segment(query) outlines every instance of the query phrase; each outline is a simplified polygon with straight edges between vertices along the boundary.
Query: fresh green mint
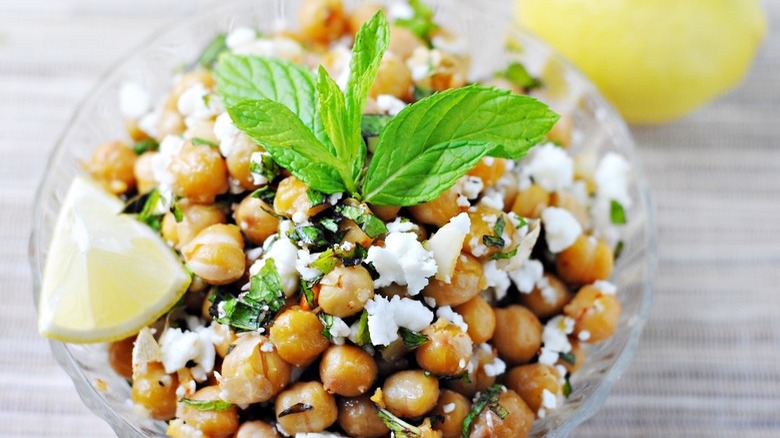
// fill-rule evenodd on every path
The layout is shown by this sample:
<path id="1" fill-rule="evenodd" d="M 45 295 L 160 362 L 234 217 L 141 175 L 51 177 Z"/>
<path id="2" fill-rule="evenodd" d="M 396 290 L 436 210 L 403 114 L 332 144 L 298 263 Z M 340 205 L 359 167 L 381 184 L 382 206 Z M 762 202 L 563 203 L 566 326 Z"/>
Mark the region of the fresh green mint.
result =
<path id="1" fill-rule="evenodd" d="M 276 315 L 285 303 L 285 297 L 281 284 L 281 280 L 272 259 L 268 259 L 259 272 L 250 278 L 250 287 L 248 292 L 237 297 L 220 291 L 217 295 L 210 309 L 210 313 L 217 322 L 231 326 L 235 329 L 247 331 L 255 331 L 265 327 L 272 322 Z"/>
<path id="2" fill-rule="evenodd" d="M 541 87 L 542 85 L 541 81 L 537 78 L 531 75 L 523 64 L 518 62 L 511 62 L 504 71 L 496 73 L 496 77 L 504 78 L 516 86 L 526 91 L 529 91 Z"/>
<path id="3" fill-rule="evenodd" d="M 148 139 L 134 143 L 133 148 L 134 152 L 138 155 L 142 155 L 144 153 L 148 151 L 157 151 L 159 148 L 159 144 L 156 140 Z"/>
<path id="4" fill-rule="evenodd" d="M 627 222 L 625 210 L 622 204 L 615 200 L 611 200 L 610 205 L 610 217 L 613 224 L 619 225 L 626 224 Z"/>
<path id="5" fill-rule="evenodd" d="M 395 20 L 395 24 L 408 29 L 421 39 L 430 45 L 433 34 L 438 28 L 433 18 L 434 15 L 432 10 L 420 0 L 410 0 L 409 5 L 414 13 L 412 17 L 408 18 L 403 18 Z"/>
<path id="6" fill-rule="evenodd" d="M 409 350 L 413 350 L 428 342 L 429 338 L 425 335 L 416 331 L 415 331 L 402 327 L 399 330 L 399 334 L 404 343 L 405 347 Z"/>
<path id="7" fill-rule="evenodd" d="M 231 408 L 235 406 L 234 404 L 221 400 L 197 400 L 182 398 L 181 401 L 182 403 L 199 411 L 223 411 Z"/>
<path id="8" fill-rule="evenodd" d="M 463 421 L 462 430 L 462 438 L 469 438 L 470 435 L 469 430 L 473 421 L 486 407 L 492 411 L 502 419 L 506 418 L 509 414 L 505 408 L 499 404 L 499 398 L 503 391 L 503 386 L 499 384 L 495 384 L 481 392 L 479 397 L 474 403 L 470 412 Z"/>
<path id="9" fill-rule="evenodd" d="M 198 59 L 198 64 L 204 67 L 212 67 L 222 53 L 228 50 L 226 42 L 226 34 L 218 34 L 206 46 Z"/>

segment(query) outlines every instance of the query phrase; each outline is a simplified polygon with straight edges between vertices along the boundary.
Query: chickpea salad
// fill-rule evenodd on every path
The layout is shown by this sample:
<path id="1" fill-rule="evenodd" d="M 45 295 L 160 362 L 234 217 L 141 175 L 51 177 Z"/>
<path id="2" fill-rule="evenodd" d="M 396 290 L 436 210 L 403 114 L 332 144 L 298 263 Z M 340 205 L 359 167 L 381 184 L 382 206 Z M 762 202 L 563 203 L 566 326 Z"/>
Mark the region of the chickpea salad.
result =
<path id="1" fill-rule="evenodd" d="M 216 37 L 204 50 L 195 67 L 174 76 L 171 90 L 156 103 L 144 87 L 128 81 L 119 91 L 128 138 L 101 144 L 84 164 L 86 174 L 125 205 L 122 213 L 148 226 L 174 253 L 192 279 L 182 298 L 162 317 L 109 346 L 110 366 L 128 380 L 137 414 L 166 422 L 171 437 L 525 437 L 537 420 L 564 404 L 571 391 L 570 378 L 587 359 L 587 345 L 606 341 L 616 330 L 621 312 L 620 291 L 609 281 L 632 199 L 629 193 L 630 164 L 618 154 L 573 153 L 572 118 L 558 115 L 530 94 L 545 85 L 515 61 L 488 78 L 470 78 L 470 58 L 460 37 L 435 22 L 432 11 L 418 0 L 385 8 L 365 2 L 349 10 L 338 0 L 306 0 L 300 8 L 297 28 L 264 32 L 242 27 Z"/>

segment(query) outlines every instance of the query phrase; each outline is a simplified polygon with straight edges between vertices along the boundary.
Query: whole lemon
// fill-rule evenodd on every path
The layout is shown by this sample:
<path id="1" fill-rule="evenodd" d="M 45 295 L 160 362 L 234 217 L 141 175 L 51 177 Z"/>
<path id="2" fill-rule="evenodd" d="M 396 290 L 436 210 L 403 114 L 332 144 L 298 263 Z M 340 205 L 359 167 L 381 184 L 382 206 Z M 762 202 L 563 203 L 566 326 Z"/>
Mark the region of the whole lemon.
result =
<path id="1" fill-rule="evenodd" d="M 516 0 L 516 12 L 520 23 L 538 34 L 572 61 L 593 81 L 630 123 L 656 123 L 678 118 L 734 86 L 743 78 L 766 31 L 766 21 L 758 0 Z"/>

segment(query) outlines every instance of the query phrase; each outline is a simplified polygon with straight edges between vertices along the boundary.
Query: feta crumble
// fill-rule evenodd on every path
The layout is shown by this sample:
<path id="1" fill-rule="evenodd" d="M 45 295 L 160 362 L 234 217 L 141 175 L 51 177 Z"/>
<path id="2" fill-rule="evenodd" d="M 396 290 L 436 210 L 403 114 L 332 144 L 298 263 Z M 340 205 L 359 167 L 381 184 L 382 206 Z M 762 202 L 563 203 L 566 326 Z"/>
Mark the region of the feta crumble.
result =
<path id="1" fill-rule="evenodd" d="M 366 303 L 365 308 L 368 314 L 368 328 L 372 344 L 386 346 L 399 338 L 398 331 L 400 327 L 415 331 L 420 331 L 431 323 L 433 319 L 433 313 L 420 302 L 412 299 L 395 296 L 390 300 L 381 296 L 376 296 Z"/>
<path id="2" fill-rule="evenodd" d="M 541 216 L 545 231 L 545 234 L 549 250 L 553 253 L 558 253 L 568 248 L 575 242 L 582 232 L 582 227 L 575 217 L 568 211 L 564 209 L 555 207 L 547 207 L 542 211 Z"/>
<path id="3" fill-rule="evenodd" d="M 381 94 L 376 97 L 376 103 L 380 110 L 391 116 L 395 116 L 408 105 L 405 102 L 399 99 L 392 95 Z"/>
<path id="4" fill-rule="evenodd" d="M 542 263 L 537 260 L 528 260 L 519 268 L 508 273 L 508 274 L 520 292 L 528 294 L 532 292 L 537 282 L 543 277 L 544 269 Z"/>
<path id="5" fill-rule="evenodd" d="M 483 365 L 483 369 L 486 376 L 491 377 L 496 377 L 502 375 L 506 370 L 506 363 L 498 357 L 496 356 L 492 362 Z"/>
<path id="6" fill-rule="evenodd" d="M 437 266 L 436 279 L 448 284 L 451 282 L 458 257 L 460 257 L 466 235 L 470 232 L 471 221 L 467 213 L 460 213 L 443 226 L 425 243 L 424 247 L 431 252 Z"/>
<path id="7" fill-rule="evenodd" d="M 546 190 L 551 192 L 561 190 L 571 185 L 573 181 L 574 173 L 574 164 L 572 159 L 565 150 L 551 143 L 547 143 L 543 145 L 535 147 L 531 158 L 524 170 L 533 180 L 537 184 Z"/>
<path id="8" fill-rule="evenodd" d="M 151 108 L 151 98 L 147 90 L 139 84 L 135 82 L 127 82 L 122 84 L 119 91 L 120 110 L 123 116 L 133 119 L 137 119 L 147 113 Z"/>
<path id="9" fill-rule="evenodd" d="M 468 330 L 468 324 L 464 321 L 463 317 L 452 309 L 451 306 L 441 306 L 436 311 L 436 317 L 443 318 L 460 328 L 462 332 L 466 333 Z"/>
<path id="10" fill-rule="evenodd" d="M 446 414 L 448 414 L 454 411 L 456 407 L 456 404 L 454 403 L 451 403 L 447 404 L 442 407 L 442 411 Z"/>
<path id="11" fill-rule="evenodd" d="M 504 270 L 499 268 L 497 260 L 489 260 L 482 265 L 483 269 L 483 275 L 486 281 L 486 286 L 493 289 L 494 296 L 497 301 L 502 300 L 506 295 L 511 284 L 510 280 L 509 273 Z"/>
<path id="12" fill-rule="evenodd" d="M 615 295 L 617 291 L 617 287 L 612 283 L 608 281 L 602 280 L 597 280 L 591 285 L 604 294 Z"/>
<path id="13" fill-rule="evenodd" d="M 217 336 L 210 327 L 201 326 L 192 331 L 183 331 L 179 328 L 169 328 L 165 330 L 159 340 L 162 362 L 166 372 L 170 374 L 186 367 L 187 363 L 192 360 L 197 365 L 189 369 L 196 381 L 206 381 L 207 374 L 213 370 L 215 355 L 214 341 Z"/>
<path id="14" fill-rule="evenodd" d="M 297 269 L 298 248 L 285 236 L 276 239 L 260 260 L 256 261 L 250 268 L 250 275 L 256 275 L 262 268 L 268 259 L 272 259 L 275 267 L 280 277 L 282 287 L 286 296 L 290 298 L 297 290 L 299 278 L 299 273 Z"/>
<path id="15" fill-rule="evenodd" d="M 373 246 L 369 248 L 366 261 L 372 263 L 380 276 L 374 281 L 374 288 L 384 287 L 394 283 L 407 286 L 408 293 L 413 296 L 418 294 L 429 282 L 428 278 L 436 274 L 437 270 L 436 262 L 431 251 L 426 250 L 417 239 L 417 234 L 405 232 L 403 233 L 389 233 L 386 237 L 384 247 Z"/>
<path id="16" fill-rule="evenodd" d="M 474 176 L 463 176 L 459 181 L 460 189 L 460 193 L 465 196 L 469 199 L 474 199 L 478 198 L 484 187 L 484 183 L 481 178 Z"/>

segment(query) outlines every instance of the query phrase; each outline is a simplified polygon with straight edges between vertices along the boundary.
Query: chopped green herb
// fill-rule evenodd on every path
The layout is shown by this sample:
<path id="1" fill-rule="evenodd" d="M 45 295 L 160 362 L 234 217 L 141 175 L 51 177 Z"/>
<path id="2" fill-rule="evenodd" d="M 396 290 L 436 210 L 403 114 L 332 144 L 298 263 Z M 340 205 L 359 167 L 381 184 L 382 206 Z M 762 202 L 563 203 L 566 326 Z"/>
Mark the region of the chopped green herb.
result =
<path id="1" fill-rule="evenodd" d="M 420 0 L 410 0 L 409 4 L 414 12 L 413 16 L 409 18 L 396 19 L 395 24 L 408 29 L 417 36 L 424 41 L 430 46 L 431 38 L 438 27 L 433 18 L 433 11 Z"/>
<path id="2" fill-rule="evenodd" d="M 268 204 L 272 204 L 276 194 L 269 186 L 264 186 L 252 192 L 251 196 L 262 200 Z"/>
<path id="3" fill-rule="evenodd" d="M 519 247 L 520 246 L 516 247 L 510 251 L 506 252 L 498 252 L 490 256 L 490 259 L 493 260 L 509 259 L 515 256 L 517 256 L 516 255 L 518 251 Z"/>
<path id="4" fill-rule="evenodd" d="M 307 196 L 312 206 L 317 206 L 325 203 L 327 199 L 326 195 L 316 190 L 309 188 L 307 191 Z"/>
<path id="5" fill-rule="evenodd" d="M 150 191 L 147 197 L 142 210 L 138 213 L 137 218 L 139 221 L 146 224 L 154 230 L 159 231 L 161 227 L 161 215 L 155 213 L 157 207 L 161 199 L 161 194 L 157 189 Z"/>
<path id="6" fill-rule="evenodd" d="M 622 253 L 624 249 L 624 241 L 620 240 L 621 241 L 618 241 L 615 247 L 613 252 L 614 256 L 614 260 L 618 259 Z"/>
<path id="7" fill-rule="evenodd" d="M 311 267 L 315 268 L 324 275 L 332 271 L 338 264 L 339 260 L 335 253 L 334 249 L 329 249 L 320 254 L 320 255 L 315 261 L 311 263 Z"/>
<path id="8" fill-rule="evenodd" d="M 261 270 L 250 278 L 250 287 L 248 291 L 238 297 L 230 296 L 226 293 L 218 294 L 210 309 L 210 313 L 217 322 L 228 325 L 236 329 L 250 331 L 265 327 L 272 322 L 277 313 L 285 305 L 285 295 L 281 285 L 281 280 L 272 260 L 269 258 Z"/>
<path id="9" fill-rule="evenodd" d="M 508 416 L 508 412 L 498 402 L 500 396 L 504 388 L 501 384 L 495 384 L 481 392 L 480 396 L 474 403 L 470 412 L 463 421 L 462 430 L 462 438 L 469 438 L 469 430 L 473 421 L 486 407 L 492 411 L 502 419 L 506 418 Z"/>
<path id="10" fill-rule="evenodd" d="M 148 151 L 157 151 L 159 148 L 159 144 L 157 141 L 150 139 L 144 140 L 137 142 L 133 145 L 133 149 L 136 154 L 140 155 Z"/>
<path id="11" fill-rule="evenodd" d="M 615 200 L 611 200 L 610 207 L 610 212 L 611 222 L 618 225 L 627 223 L 625 210 L 621 203 Z"/>
<path id="12" fill-rule="evenodd" d="M 199 137 L 195 137 L 191 139 L 191 143 L 195 146 L 206 146 L 219 149 L 219 145 L 209 140 Z"/>
<path id="13" fill-rule="evenodd" d="M 367 207 L 363 208 L 349 205 L 338 206 L 336 212 L 355 222 L 369 237 L 374 238 L 388 232 L 386 224 L 380 219 L 369 212 Z"/>
<path id="14" fill-rule="evenodd" d="M 322 329 L 321 334 L 330 341 L 333 341 L 333 336 L 330 331 L 332 327 L 334 322 L 334 318 L 331 314 L 322 313 L 318 316 L 324 326 L 323 331 Z"/>
<path id="15" fill-rule="evenodd" d="M 569 397 L 571 393 L 572 389 L 570 381 L 568 375 L 565 379 L 564 384 L 562 390 L 564 397 Z"/>
<path id="16" fill-rule="evenodd" d="M 568 362 L 569 364 L 574 365 L 576 364 L 576 357 L 573 353 L 569 352 L 567 353 L 559 353 L 559 358 L 564 361 Z"/>
<path id="17" fill-rule="evenodd" d="M 417 348 L 427 342 L 429 338 L 424 334 L 402 327 L 399 329 L 399 333 L 404 343 L 405 347 L 409 350 L 413 350 Z"/>
<path id="18" fill-rule="evenodd" d="M 174 202 L 171 208 L 174 218 L 176 223 L 181 223 L 184 217 L 183 211 L 181 207 L 178 202 Z"/>
<path id="19" fill-rule="evenodd" d="M 181 398 L 181 402 L 190 407 L 194 408 L 199 411 L 223 411 L 231 408 L 235 406 L 234 404 L 221 400 L 194 400 L 185 398 Z"/>
<path id="20" fill-rule="evenodd" d="M 305 298 L 310 308 L 315 308 L 314 299 L 314 293 L 312 289 L 305 280 L 301 279 L 299 285 L 300 283 L 300 288 L 301 292 Z"/>
<path id="21" fill-rule="evenodd" d="M 431 89 L 423 88 L 415 85 L 414 89 L 413 90 L 413 98 L 415 102 L 431 96 L 435 93 L 435 91 Z"/>
<path id="22" fill-rule="evenodd" d="M 377 414 L 382 420 L 391 432 L 391 436 L 398 438 L 420 438 L 422 435 L 422 430 L 418 427 L 412 425 L 408 423 L 386 410 L 379 408 Z"/>
<path id="23" fill-rule="evenodd" d="M 219 34 L 212 39 L 202 52 L 198 59 L 198 64 L 205 67 L 212 67 L 220 55 L 228 49 L 226 42 L 226 34 Z"/>
<path id="24" fill-rule="evenodd" d="M 297 403 L 280 412 L 277 416 L 277 418 L 281 418 L 289 415 L 301 413 L 309 411 L 315 408 L 311 405 L 303 403 Z"/>
<path id="25" fill-rule="evenodd" d="M 250 161 L 249 169 L 252 174 L 261 176 L 267 179 L 269 182 L 272 181 L 281 174 L 281 169 L 271 156 L 271 155 L 265 152 L 261 152 L 260 155 L 261 159 L 259 162 L 255 160 Z"/>
<path id="26" fill-rule="evenodd" d="M 370 334 L 368 327 L 368 314 L 365 309 L 361 314 L 358 325 L 358 329 L 356 337 L 357 345 L 362 346 L 371 344 Z"/>
<path id="27" fill-rule="evenodd" d="M 368 115 L 363 115 L 361 122 L 361 133 L 363 137 L 378 137 L 384 128 L 392 118 L 392 116 L 381 114 L 372 114 Z"/>
<path id="28" fill-rule="evenodd" d="M 322 218 L 317 220 L 317 223 L 321 226 L 326 230 L 332 233 L 336 233 L 339 231 L 339 227 L 338 223 L 335 219 L 327 217 Z"/>
<path id="29" fill-rule="evenodd" d="M 322 246 L 327 246 L 328 242 L 324 233 L 320 228 L 314 225 L 301 225 L 295 227 L 288 233 L 288 237 L 292 240 L 299 242 L 304 245 L 321 247 Z"/>
<path id="30" fill-rule="evenodd" d="M 496 73 L 497 77 L 505 78 L 514 85 L 526 91 L 529 91 L 541 87 L 542 83 L 538 78 L 534 77 L 530 74 L 522 63 L 516 62 L 511 62 L 504 71 Z"/>

